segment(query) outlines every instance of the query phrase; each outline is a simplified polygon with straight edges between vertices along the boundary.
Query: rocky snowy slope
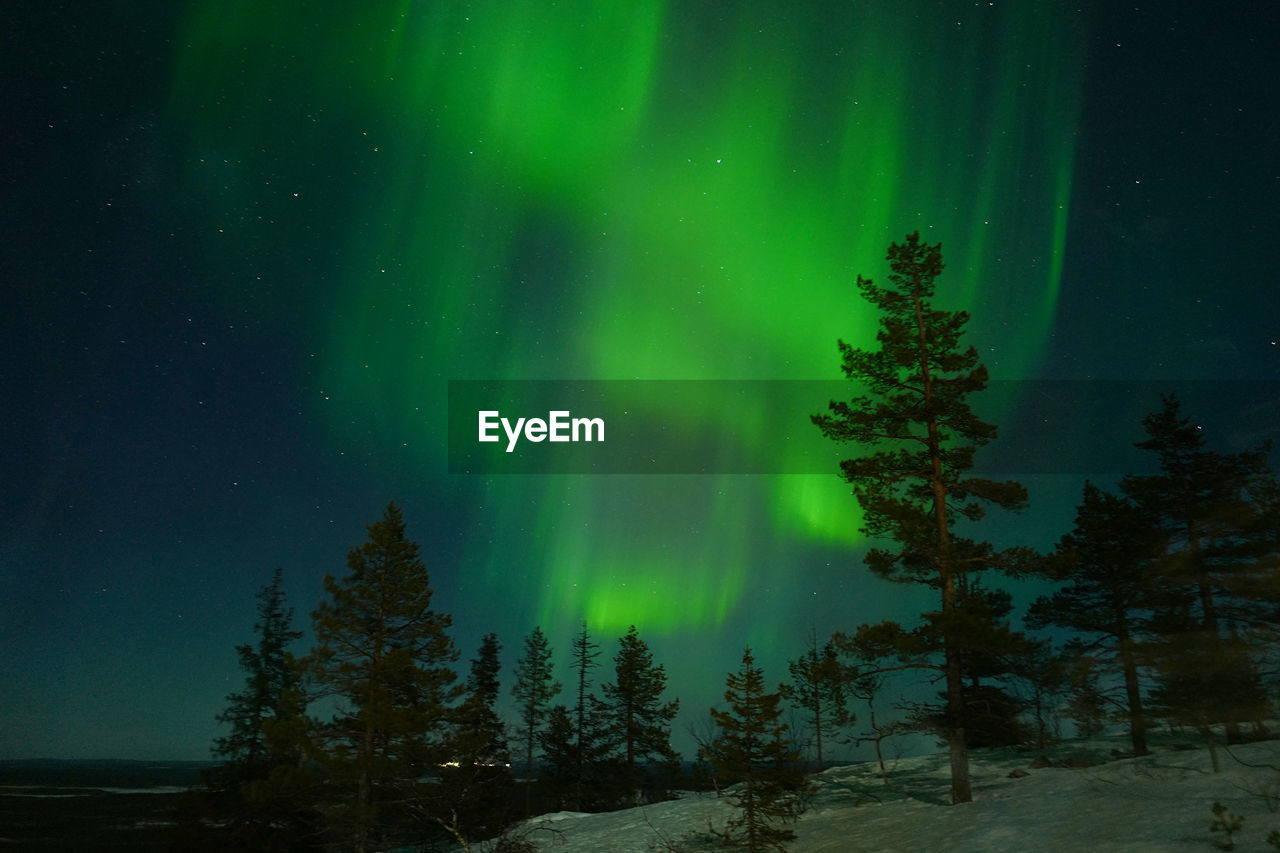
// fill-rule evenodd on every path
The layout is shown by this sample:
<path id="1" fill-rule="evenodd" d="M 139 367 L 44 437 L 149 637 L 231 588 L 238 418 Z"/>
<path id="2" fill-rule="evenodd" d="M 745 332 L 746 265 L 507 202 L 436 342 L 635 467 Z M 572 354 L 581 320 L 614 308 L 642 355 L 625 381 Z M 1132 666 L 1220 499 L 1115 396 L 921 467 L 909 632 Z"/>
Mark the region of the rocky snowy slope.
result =
<path id="1" fill-rule="evenodd" d="M 809 809 L 794 828 L 798 838 L 787 848 L 794 853 L 885 851 L 1144 851 L 1213 851 L 1227 836 L 1210 830 L 1215 800 L 1245 820 L 1234 838 L 1237 851 L 1275 851 L 1265 838 L 1280 827 L 1280 741 L 1266 741 L 1220 750 L 1222 773 L 1212 773 L 1207 751 L 1193 737 L 1155 737 L 1152 756 L 1117 760 L 1113 753 L 1126 745 L 1124 738 L 1099 738 L 1088 742 L 1068 741 L 1044 751 L 978 750 L 972 756 L 975 802 L 959 806 L 948 806 L 949 780 L 945 754 L 899 759 L 890 769 L 890 787 L 886 789 L 874 764 L 834 768 L 823 773 Z M 606 814 L 557 813 L 540 817 L 523 827 L 523 835 L 541 850 L 562 853 L 638 853 L 711 850 L 707 826 L 721 827 L 732 813 L 728 804 L 711 794 L 689 794 L 678 800 Z"/>

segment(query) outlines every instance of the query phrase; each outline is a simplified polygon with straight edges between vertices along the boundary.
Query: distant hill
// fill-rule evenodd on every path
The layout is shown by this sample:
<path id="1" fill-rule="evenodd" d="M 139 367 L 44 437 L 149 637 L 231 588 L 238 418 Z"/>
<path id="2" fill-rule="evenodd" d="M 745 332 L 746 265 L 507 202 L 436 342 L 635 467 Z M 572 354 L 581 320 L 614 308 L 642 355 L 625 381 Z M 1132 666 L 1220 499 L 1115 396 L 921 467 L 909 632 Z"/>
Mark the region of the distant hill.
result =
<path id="1" fill-rule="evenodd" d="M 136 789 L 186 787 L 202 784 L 202 770 L 218 766 L 216 761 L 152 761 L 85 759 L 32 759 L 28 760 L 0 760 L 0 786 L 46 787 L 53 788 L 113 788 Z"/>

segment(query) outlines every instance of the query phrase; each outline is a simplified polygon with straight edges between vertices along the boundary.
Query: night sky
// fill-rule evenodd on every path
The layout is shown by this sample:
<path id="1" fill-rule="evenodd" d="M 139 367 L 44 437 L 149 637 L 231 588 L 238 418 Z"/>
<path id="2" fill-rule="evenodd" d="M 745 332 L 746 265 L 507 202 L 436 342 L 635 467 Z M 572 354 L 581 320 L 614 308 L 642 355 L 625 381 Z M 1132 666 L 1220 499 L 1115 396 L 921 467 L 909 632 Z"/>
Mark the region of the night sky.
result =
<path id="1" fill-rule="evenodd" d="M 584 617 L 610 658 L 627 626 L 636 623 L 683 705 L 676 735 L 717 700 L 748 642 L 774 682 L 810 635 L 913 614 L 934 604 L 924 591 L 874 581 L 862 565 L 855 502 L 837 475 L 451 475 L 445 434 L 448 380 L 836 380 L 836 338 L 870 345 L 876 321 L 851 284 L 857 274 L 885 278 L 884 247 L 914 230 L 944 247 L 939 303 L 973 313 L 968 338 L 1017 403 L 997 407 L 1040 459 L 1029 477 L 1031 509 L 989 525 L 996 541 L 1046 547 L 1068 530 L 1084 476 L 1118 474 L 1161 390 L 1188 389 L 1212 446 L 1229 450 L 1252 444 L 1276 424 L 1280 326 L 1275 248 L 1280 234 L 1280 17 L 1268 2 L 629 2 L 625 3 L 174 1 L 7 4 L 0 44 L 2 209 L 0 349 L 0 757 L 206 758 L 225 695 L 243 684 L 233 646 L 252 640 L 255 592 L 282 566 L 299 628 L 389 500 L 397 500 L 430 571 L 438 609 L 452 613 L 463 673 L 484 632 L 498 632 L 508 665 L 535 624 L 547 630 L 563 677 L 571 632 Z M 667 408 L 670 426 L 788 462 L 789 446 L 770 425 Z M 1045 416 L 1059 386 L 1046 380 L 1087 380 L 1082 404 Z M 1102 445 L 1117 448 L 1115 464 L 1072 455 Z M 827 399 L 796 402 L 801 424 Z M 1222 414 L 1243 400 L 1250 424 Z"/>

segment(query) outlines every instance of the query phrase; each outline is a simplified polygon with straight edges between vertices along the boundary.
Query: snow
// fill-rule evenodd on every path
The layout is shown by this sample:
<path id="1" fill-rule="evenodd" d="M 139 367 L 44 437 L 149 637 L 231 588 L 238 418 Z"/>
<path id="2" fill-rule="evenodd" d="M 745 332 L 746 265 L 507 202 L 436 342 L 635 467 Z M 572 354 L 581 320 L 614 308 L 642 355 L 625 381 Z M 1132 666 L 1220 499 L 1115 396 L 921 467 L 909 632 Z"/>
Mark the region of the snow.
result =
<path id="1" fill-rule="evenodd" d="M 1172 853 L 1176 851 L 1212 851 L 1226 836 L 1210 831 L 1213 802 L 1219 801 L 1246 820 L 1235 838 L 1237 851 L 1274 851 L 1264 840 L 1280 823 L 1280 740 L 1219 748 L 1223 772 L 1214 775 L 1204 743 L 1193 736 L 1152 736 L 1152 756 L 1116 759 L 1111 750 L 1124 750 L 1128 741 L 1120 737 L 1064 742 L 1046 750 L 975 750 L 971 756 L 974 802 L 949 806 L 949 768 L 945 754 L 899 759 L 890 768 L 891 789 L 886 789 L 874 763 L 832 769 L 818 776 L 818 789 L 806 814 L 792 827 L 798 837 L 786 848 L 794 853 L 886 851 L 1116 851 L 1120 853 Z M 559 853 L 642 853 L 714 849 L 704 841 L 709 823 L 720 829 L 732 814 L 730 804 L 714 795 L 688 793 L 678 800 L 604 814 L 559 813 L 538 817 L 524 825 L 525 837 L 543 850 Z M 1031 767 L 1039 756 L 1047 757 L 1055 766 Z M 1009 777 L 1016 768 L 1028 775 Z"/>

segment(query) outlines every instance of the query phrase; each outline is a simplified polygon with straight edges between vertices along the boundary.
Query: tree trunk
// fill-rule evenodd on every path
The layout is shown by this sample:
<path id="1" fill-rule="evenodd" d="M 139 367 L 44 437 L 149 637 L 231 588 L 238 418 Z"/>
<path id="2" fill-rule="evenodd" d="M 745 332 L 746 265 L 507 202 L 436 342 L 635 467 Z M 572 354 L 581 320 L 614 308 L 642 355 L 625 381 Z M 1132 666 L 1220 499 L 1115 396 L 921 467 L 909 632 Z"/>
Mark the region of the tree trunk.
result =
<path id="1" fill-rule="evenodd" d="M 634 725 L 633 709 L 628 702 L 625 719 L 626 727 L 626 749 L 628 805 L 635 806 L 637 801 L 635 780 Z"/>
<path id="2" fill-rule="evenodd" d="M 814 722 L 816 741 L 817 770 L 820 774 L 824 768 L 824 763 L 822 739 L 822 727 L 821 700 L 817 696 L 817 689 L 815 685 L 815 695 Z"/>
<path id="3" fill-rule="evenodd" d="M 1212 725 L 1202 727 L 1201 731 L 1205 738 L 1211 760 L 1212 771 L 1219 774 L 1221 770 L 1220 760 L 1212 727 Z"/>
<path id="4" fill-rule="evenodd" d="M 370 726 L 366 725 L 364 742 L 365 752 L 363 766 L 360 771 L 357 784 L 357 810 L 356 833 L 354 848 L 355 853 L 367 853 L 369 830 L 368 821 L 371 799 L 371 784 L 369 768 L 372 754 L 372 731 Z"/>
<path id="5" fill-rule="evenodd" d="M 942 476 L 940 449 L 936 421 L 929 423 L 930 446 L 933 456 L 934 475 L 933 484 L 940 557 L 940 571 L 942 582 L 942 596 L 944 663 L 946 687 L 946 721 L 952 783 L 952 804 L 972 802 L 972 796 L 964 722 L 963 673 L 960 654 L 952 635 L 958 595 L 946 510 L 946 491 Z"/>
<path id="6" fill-rule="evenodd" d="M 945 653 L 946 661 L 945 665 L 947 686 L 946 693 L 947 697 L 946 720 L 950 761 L 952 804 L 972 802 L 972 793 L 969 772 L 969 764 L 964 724 L 964 707 L 959 656 L 948 641 Z"/>
<path id="7" fill-rule="evenodd" d="M 1132 642 L 1123 613 L 1119 619 L 1118 643 L 1124 678 L 1132 746 L 1135 756 L 1149 755 L 1146 736 L 1146 723 L 1143 712 L 1140 687 Z"/>
<path id="8" fill-rule="evenodd" d="M 1186 527 L 1192 564 L 1196 573 L 1196 582 L 1203 615 L 1203 624 L 1214 660 L 1221 660 L 1223 644 L 1212 589 L 1212 580 L 1204 566 L 1200 538 L 1193 524 L 1189 520 Z M 1237 743 L 1241 740 L 1239 722 L 1228 712 L 1224 719 L 1226 739 L 1228 743 Z"/>
<path id="9" fill-rule="evenodd" d="M 882 744 L 885 734 L 878 725 L 876 720 L 873 699 L 868 699 L 869 724 L 874 735 L 873 743 L 878 764 L 882 777 L 882 781 L 886 788 L 891 788 L 882 752 Z"/>

